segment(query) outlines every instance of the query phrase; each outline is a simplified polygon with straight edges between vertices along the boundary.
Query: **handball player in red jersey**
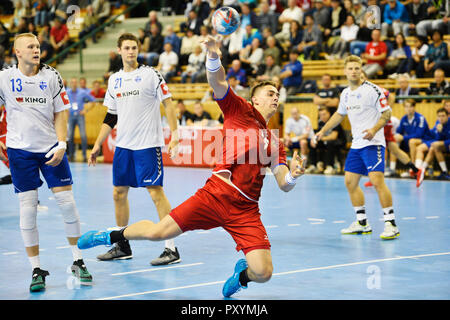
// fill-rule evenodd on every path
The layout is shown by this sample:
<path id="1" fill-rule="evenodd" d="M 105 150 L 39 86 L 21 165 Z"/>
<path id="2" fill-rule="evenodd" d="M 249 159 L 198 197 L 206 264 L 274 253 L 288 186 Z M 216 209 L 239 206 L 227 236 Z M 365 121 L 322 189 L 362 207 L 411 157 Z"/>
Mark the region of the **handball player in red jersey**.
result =
<path id="1" fill-rule="evenodd" d="M 236 249 L 245 253 L 245 259 L 241 259 L 236 263 L 233 275 L 225 282 L 222 292 L 225 297 L 229 297 L 252 281 L 260 283 L 266 282 L 271 278 L 273 270 L 269 239 L 261 221 L 258 202 L 267 167 L 271 169 L 280 189 L 287 192 L 294 188 L 297 178 L 304 173 L 303 161 L 298 154 L 294 153 L 292 160 L 288 167 L 284 146 L 275 135 L 268 130 L 267 123 L 276 112 L 279 104 L 279 92 L 273 82 L 258 82 L 251 90 L 250 103 L 235 94 L 227 82 L 225 71 L 220 62 L 218 44 L 214 37 L 210 36 L 203 43 L 208 51 L 206 65 L 208 82 L 213 90 L 215 99 L 224 114 L 223 139 L 223 155 L 205 185 L 158 223 L 146 220 L 135 223 L 119 231 L 90 231 L 84 234 L 78 242 L 79 249 L 85 249 L 100 245 L 108 245 L 123 240 L 143 240 L 160 241 L 174 237 L 191 230 L 222 227 L 229 233 L 237 244 Z"/>

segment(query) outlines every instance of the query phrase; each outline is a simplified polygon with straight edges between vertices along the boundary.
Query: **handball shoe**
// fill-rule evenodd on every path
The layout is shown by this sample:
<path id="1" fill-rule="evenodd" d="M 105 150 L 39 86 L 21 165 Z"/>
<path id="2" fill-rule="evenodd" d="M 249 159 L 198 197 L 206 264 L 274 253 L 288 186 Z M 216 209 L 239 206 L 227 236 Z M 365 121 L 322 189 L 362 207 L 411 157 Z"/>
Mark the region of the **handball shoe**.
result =
<path id="1" fill-rule="evenodd" d="M 246 286 L 242 286 L 239 281 L 240 273 L 245 270 L 248 266 L 246 260 L 244 259 L 240 259 L 236 264 L 235 266 L 234 273 L 225 283 L 223 287 L 222 292 L 224 297 L 229 297 L 240 290 L 241 288 L 245 289 L 248 287 Z"/>

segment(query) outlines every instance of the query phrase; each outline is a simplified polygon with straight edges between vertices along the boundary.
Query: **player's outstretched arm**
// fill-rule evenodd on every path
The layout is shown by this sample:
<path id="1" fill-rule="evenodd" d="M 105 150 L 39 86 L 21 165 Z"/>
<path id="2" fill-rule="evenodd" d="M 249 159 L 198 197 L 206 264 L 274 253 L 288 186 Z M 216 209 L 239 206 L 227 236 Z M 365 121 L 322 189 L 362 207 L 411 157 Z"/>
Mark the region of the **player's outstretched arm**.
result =
<path id="1" fill-rule="evenodd" d="M 274 175 L 280 189 L 286 192 L 288 192 L 293 189 L 296 183 L 297 178 L 304 174 L 305 172 L 304 164 L 304 160 L 298 154 L 295 150 L 289 167 L 283 165 L 279 165 L 274 171 Z"/>
<path id="2" fill-rule="evenodd" d="M 221 51 L 220 53 L 219 45 L 218 41 L 213 36 L 209 35 L 207 39 L 202 42 L 206 47 L 207 49 L 206 65 L 207 75 L 207 79 L 214 92 L 215 99 L 222 99 L 227 92 L 228 88 L 228 83 L 227 83 L 225 70 L 221 64 L 220 57 Z"/>

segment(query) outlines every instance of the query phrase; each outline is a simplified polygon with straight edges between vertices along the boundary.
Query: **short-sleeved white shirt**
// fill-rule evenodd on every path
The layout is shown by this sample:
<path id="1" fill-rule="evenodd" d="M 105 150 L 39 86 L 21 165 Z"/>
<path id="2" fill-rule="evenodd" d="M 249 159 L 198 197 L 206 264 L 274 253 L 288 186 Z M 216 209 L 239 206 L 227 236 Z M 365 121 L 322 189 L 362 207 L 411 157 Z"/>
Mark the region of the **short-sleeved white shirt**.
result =
<path id="1" fill-rule="evenodd" d="M 309 139 L 314 137 L 314 131 L 310 120 L 307 116 L 303 115 L 300 115 L 299 119 L 297 120 L 291 117 L 286 120 L 285 133 L 286 134 L 294 133 L 296 137 L 297 136 L 298 136 L 309 133 L 308 134 Z"/>
<path id="2" fill-rule="evenodd" d="M 52 146 L 58 142 L 54 124 L 54 114 L 70 108 L 70 103 L 63 84 L 62 78 L 57 70 L 45 64 L 41 64 L 39 71 L 36 75 L 30 77 L 26 76 L 18 69 L 17 64 L 11 67 L 5 68 L 0 71 L 0 103 L 5 104 L 7 115 L 7 126 L 6 145 L 8 148 L 19 149 L 31 152 L 40 153 L 48 152 Z"/>
<path id="3" fill-rule="evenodd" d="M 353 90 L 348 87 L 343 90 L 340 97 L 340 101 L 337 112 L 342 115 L 348 115 L 351 126 L 352 136 L 353 139 L 351 148 L 358 149 L 373 145 L 380 145 L 385 146 L 384 130 L 381 129 L 377 132 L 372 140 L 362 139 L 365 135 L 364 131 L 372 128 L 377 123 L 381 116 L 381 112 L 391 109 L 384 94 L 382 89 L 376 85 L 368 81 L 364 81 L 357 89 Z"/>
<path id="4" fill-rule="evenodd" d="M 108 109 L 108 113 L 114 114 L 118 116 L 117 125 L 116 146 L 132 150 L 138 150 L 155 147 L 160 147 L 164 146 L 164 139 L 161 120 L 160 102 L 172 96 L 164 79 L 158 71 L 151 67 L 142 65 L 130 72 L 125 72 L 121 70 L 111 75 L 108 82 L 108 88 L 104 100 L 104 104 Z"/>

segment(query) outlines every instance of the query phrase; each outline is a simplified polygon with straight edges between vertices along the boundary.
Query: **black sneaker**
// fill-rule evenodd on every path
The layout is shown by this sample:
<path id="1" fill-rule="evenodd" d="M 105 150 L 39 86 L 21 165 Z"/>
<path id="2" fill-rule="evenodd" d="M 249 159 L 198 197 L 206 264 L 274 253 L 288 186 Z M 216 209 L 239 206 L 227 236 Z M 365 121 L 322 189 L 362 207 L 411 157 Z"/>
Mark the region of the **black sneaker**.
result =
<path id="1" fill-rule="evenodd" d="M 39 268 L 35 268 L 32 273 L 32 281 L 30 287 L 30 291 L 33 292 L 41 291 L 45 289 L 45 277 L 49 275 L 49 271 L 43 270 Z"/>
<path id="2" fill-rule="evenodd" d="M 12 183 L 12 179 L 11 175 L 7 175 L 5 176 L 0 178 L 0 185 L 10 184 Z"/>
<path id="3" fill-rule="evenodd" d="M 132 253 L 130 245 L 128 240 L 124 240 L 126 241 L 121 241 L 115 244 L 109 251 L 104 254 L 98 255 L 97 258 L 98 259 L 102 261 L 118 260 L 122 260 L 131 259 L 132 257 Z"/>
<path id="4" fill-rule="evenodd" d="M 151 261 L 151 265 L 155 266 L 173 264 L 181 262 L 180 256 L 178 251 L 176 247 L 174 252 L 170 248 L 165 248 L 162 254 L 157 258 Z"/>
<path id="5" fill-rule="evenodd" d="M 87 269 L 82 258 L 78 260 L 73 262 L 71 269 L 73 275 L 80 280 L 80 284 L 85 285 L 91 285 L 93 280 L 92 276 Z"/>

